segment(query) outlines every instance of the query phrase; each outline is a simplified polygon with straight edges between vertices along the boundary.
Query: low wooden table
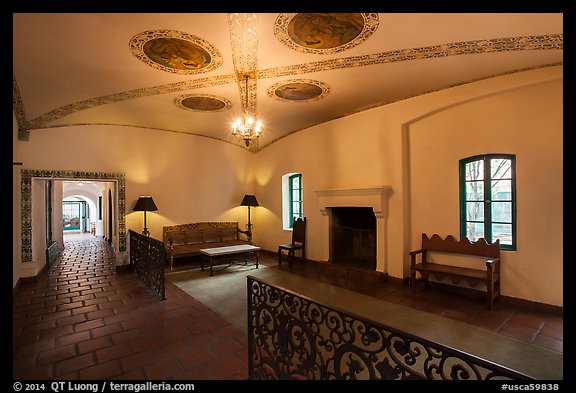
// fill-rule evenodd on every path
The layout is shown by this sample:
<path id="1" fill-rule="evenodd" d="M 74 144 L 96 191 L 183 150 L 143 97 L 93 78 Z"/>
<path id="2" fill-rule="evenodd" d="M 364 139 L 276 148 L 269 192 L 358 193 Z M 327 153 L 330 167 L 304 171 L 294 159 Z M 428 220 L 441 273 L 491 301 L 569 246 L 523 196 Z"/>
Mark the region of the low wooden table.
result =
<path id="1" fill-rule="evenodd" d="M 244 265 L 249 261 L 251 256 L 255 256 L 255 264 L 257 269 L 259 265 L 259 253 L 260 247 L 249 245 L 237 245 L 233 246 L 220 247 L 201 249 L 199 250 L 202 255 L 202 261 L 201 270 L 204 271 L 204 260 L 208 260 L 210 271 L 210 276 L 213 276 L 213 267 L 215 264 L 228 263 L 227 267 L 232 265 L 238 261 L 239 257 L 243 257 Z"/>

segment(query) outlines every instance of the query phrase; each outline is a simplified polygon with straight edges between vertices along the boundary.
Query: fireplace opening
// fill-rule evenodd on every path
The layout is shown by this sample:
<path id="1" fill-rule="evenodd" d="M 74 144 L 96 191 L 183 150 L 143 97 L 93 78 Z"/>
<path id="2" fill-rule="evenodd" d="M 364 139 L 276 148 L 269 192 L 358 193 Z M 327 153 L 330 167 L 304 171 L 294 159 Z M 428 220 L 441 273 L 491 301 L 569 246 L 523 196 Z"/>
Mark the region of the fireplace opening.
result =
<path id="1" fill-rule="evenodd" d="M 331 263 L 372 270 L 376 270 L 376 218 L 374 213 L 372 207 L 331 207 L 330 233 L 330 261 Z"/>

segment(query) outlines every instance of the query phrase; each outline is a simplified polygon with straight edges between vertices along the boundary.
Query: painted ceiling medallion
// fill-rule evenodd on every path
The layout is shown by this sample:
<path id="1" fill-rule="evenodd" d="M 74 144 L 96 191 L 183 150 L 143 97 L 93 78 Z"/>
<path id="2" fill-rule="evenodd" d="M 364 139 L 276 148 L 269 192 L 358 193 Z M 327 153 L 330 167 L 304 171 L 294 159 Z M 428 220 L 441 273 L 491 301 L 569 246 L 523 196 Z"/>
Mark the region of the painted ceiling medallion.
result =
<path id="1" fill-rule="evenodd" d="M 363 43 L 375 32 L 379 24 L 379 18 L 377 13 L 292 13 L 290 14 L 280 14 L 275 23 L 274 34 L 280 41 L 292 49 L 301 52 L 319 54 L 331 54 L 341 52 Z"/>
<path id="2" fill-rule="evenodd" d="M 274 84 L 268 89 L 267 94 L 271 97 L 282 101 L 291 102 L 309 102 L 319 100 L 325 97 L 330 91 L 330 89 L 328 85 L 322 82 L 312 80 L 298 79 L 285 81 Z"/>
<path id="3" fill-rule="evenodd" d="M 129 45 L 132 52 L 138 59 L 155 68 L 172 73 L 183 74 L 193 74 L 211 71 L 219 67 L 222 63 L 222 57 L 219 51 L 204 39 L 187 33 L 171 30 L 158 30 L 156 31 L 145 31 L 134 36 L 130 41 Z"/>
<path id="4" fill-rule="evenodd" d="M 190 94 L 176 98 L 176 105 L 183 109 L 204 112 L 217 112 L 225 110 L 231 107 L 230 101 L 224 98 L 206 94 Z"/>

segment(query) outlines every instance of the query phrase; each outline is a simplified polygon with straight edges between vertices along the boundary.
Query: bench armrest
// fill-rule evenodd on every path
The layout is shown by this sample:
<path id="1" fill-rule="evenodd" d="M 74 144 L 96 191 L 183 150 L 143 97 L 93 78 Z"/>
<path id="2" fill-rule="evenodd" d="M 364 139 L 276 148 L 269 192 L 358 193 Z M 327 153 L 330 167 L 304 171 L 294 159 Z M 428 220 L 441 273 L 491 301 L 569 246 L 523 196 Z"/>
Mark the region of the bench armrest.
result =
<path id="1" fill-rule="evenodd" d="M 410 254 L 410 266 L 413 267 L 416 265 L 416 255 L 421 254 L 422 254 L 422 258 L 421 259 L 423 263 L 425 262 L 426 254 L 426 250 L 424 249 L 420 249 L 416 250 L 410 251 L 409 256 Z"/>
<path id="2" fill-rule="evenodd" d="M 237 226 L 237 231 L 240 233 L 244 234 L 248 239 L 252 237 L 252 234 L 250 230 L 243 230 L 238 227 Z"/>
<path id="3" fill-rule="evenodd" d="M 493 274 L 499 272 L 500 260 L 500 258 L 494 258 L 486 261 L 486 264 L 489 277 L 493 277 Z"/>
<path id="4" fill-rule="evenodd" d="M 419 250 L 410 251 L 409 255 L 410 253 L 410 255 L 414 255 L 414 256 L 423 252 L 425 250 L 423 249 L 417 249 Z"/>
<path id="5" fill-rule="evenodd" d="M 173 249 L 173 241 L 174 240 L 170 239 L 167 241 L 166 248 L 167 248 L 171 250 Z"/>

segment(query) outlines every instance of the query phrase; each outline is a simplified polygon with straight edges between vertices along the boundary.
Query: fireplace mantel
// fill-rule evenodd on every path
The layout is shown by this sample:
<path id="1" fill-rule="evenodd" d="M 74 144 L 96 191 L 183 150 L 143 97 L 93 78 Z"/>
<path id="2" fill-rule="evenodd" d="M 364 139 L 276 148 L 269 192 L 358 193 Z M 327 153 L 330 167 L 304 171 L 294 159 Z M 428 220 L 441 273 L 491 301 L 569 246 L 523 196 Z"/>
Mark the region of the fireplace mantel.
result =
<path id="1" fill-rule="evenodd" d="M 328 209 L 334 207 L 372 207 L 377 220 L 376 236 L 377 240 L 377 266 L 375 270 L 387 273 L 387 235 L 386 224 L 388 199 L 392 192 L 391 186 L 375 186 L 377 187 L 353 188 L 324 189 L 315 191 L 318 201 L 318 206 L 322 214 L 322 261 L 329 261 L 330 257 L 329 235 L 330 221 L 329 213 Z"/>
<path id="2" fill-rule="evenodd" d="M 392 189 L 390 186 L 377 186 L 379 187 L 357 188 L 344 188 L 316 190 L 318 200 L 318 204 L 323 214 L 327 214 L 325 210 L 328 207 L 344 207 L 348 206 L 367 207 L 372 207 L 376 215 L 386 215 L 387 211 L 387 201 Z"/>

